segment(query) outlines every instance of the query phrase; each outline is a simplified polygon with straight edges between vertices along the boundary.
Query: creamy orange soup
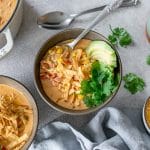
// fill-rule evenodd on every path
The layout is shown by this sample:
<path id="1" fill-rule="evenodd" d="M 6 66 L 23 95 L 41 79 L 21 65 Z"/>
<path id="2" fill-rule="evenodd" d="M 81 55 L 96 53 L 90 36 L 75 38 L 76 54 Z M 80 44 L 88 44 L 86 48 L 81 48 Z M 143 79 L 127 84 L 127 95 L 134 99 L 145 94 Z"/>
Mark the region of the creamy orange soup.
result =
<path id="1" fill-rule="evenodd" d="M 145 115 L 146 121 L 148 125 L 149 129 L 150 127 L 150 97 L 146 104 L 145 111 Z"/>
<path id="2" fill-rule="evenodd" d="M 41 82 L 44 90 L 48 97 L 53 101 L 59 105 L 65 108 L 76 110 L 81 110 L 88 109 L 86 105 L 85 105 L 83 101 L 83 97 L 80 93 L 80 84 L 82 80 L 87 79 L 89 78 L 90 74 L 91 66 L 92 62 L 91 58 L 88 57 L 85 51 L 85 50 L 90 43 L 91 42 L 90 40 L 82 39 L 77 45 L 74 50 L 66 49 L 66 47 L 60 46 L 58 45 L 52 48 L 50 48 L 44 57 L 41 62 L 40 71 Z"/>
<path id="3" fill-rule="evenodd" d="M 26 97 L 22 93 L 15 89 L 9 86 L 2 84 L 0 84 L 0 145 L 2 149 L 9 150 L 20 150 L 24 145 L 27 141 L 32 131 L 33 123 L 33 112 L 31 107 Z"/>
<path id="4" fill-rule="evenodd" d="M 0 0 L 0 28 L 1 30 L 8 21 L 12 15 L 16 7 L 17 1 L 18 0 Z"/>

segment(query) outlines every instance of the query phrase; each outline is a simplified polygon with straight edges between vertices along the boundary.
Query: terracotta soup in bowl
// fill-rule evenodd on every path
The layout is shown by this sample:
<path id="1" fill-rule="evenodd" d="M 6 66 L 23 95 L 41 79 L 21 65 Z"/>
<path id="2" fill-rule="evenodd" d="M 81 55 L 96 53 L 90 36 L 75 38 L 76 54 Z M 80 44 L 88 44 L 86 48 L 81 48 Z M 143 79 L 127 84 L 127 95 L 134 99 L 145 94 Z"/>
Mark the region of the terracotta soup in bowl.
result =
<path id="1" fill-rule="evenodd" d="M 94 40 L 94 41 L 86 39 L 82 39 L 76 46 L 73 50 L 72 50 L 64 44 L 71 41 L 69 40 L 59 43 L 55 46 L 49 49 L 45 55 L 42 59 L 40 63 L 40 78 L 43 89 L 48 97 L 59 106 L 72 110 L 85 110 L 89 108 L 95 107 L 102 104 L 115 92 L 118 87 L 119 81 L 119 76 L 120 77 L 119 73 L 115 72 L 115 68 L 117 68 L 117 57 L 115 52 L 112 48 L 107 42 L 100 40 Z"/>
<path id="2" fill-rule="evenodd" d="M 31 134 L 33 126 L 33 112 L 32 108 L 29 103 L 26 97 L 21 92 L 14 88 L 10 86 L 4 84 L 0 84 L 0 146 L 2 150 L 14 150 L 12 149 L 18 150 L 22 149 L 22 148 L 28 140 Z"/>
<path id="3" fill-rule="evenodd" d="M 147 102 L 145 106 L 145 116 L 146 122 L 148 126 L 149 130 L 150 128 L 150 97 L 147 101 Z"/>

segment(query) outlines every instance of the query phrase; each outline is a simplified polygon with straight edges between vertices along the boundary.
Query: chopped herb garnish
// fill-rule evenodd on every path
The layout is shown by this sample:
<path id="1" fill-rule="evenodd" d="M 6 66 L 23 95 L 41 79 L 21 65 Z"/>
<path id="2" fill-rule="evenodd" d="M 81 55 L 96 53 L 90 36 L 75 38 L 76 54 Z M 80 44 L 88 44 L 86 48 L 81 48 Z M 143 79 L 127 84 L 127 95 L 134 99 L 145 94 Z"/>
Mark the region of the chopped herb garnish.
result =
<path id="1" fill-rule="evenodd" d="M 97 106 L 104 102 L 108 96 L 110 96 L 116 88 L 117 88 L 119 79 L 118 76 L 114 75 L 114 71 L 113 68 L 107 66 L 103 64 L 98 61 L 95 61 L 92 65 L 91 73 L 92 77 L 91 78 L 87 80 L 83 80 L 81 83 L 81 93 L 84 97 L 84 103 L 85 103 L 87 107 L 92 107 Z"/>
<path id="2" fill-rule="evenodd" d="M 132 93 L 130 94 L 136 94 L 134 93 L 140 92 L 144 90 L 145 84 L 144 80 L 136 75 L 137 74 L 131 73 L 128 74 L 123 77 L 123 79 L 125 82 L 125 83 L 124 87 L 130 92 Z"/>
<path id="3" fill-rule="evenodd" d="M 119 46 L 124 47 L 125 47 L 131 44 L 132 43 L 132 39 L 130 34 L 123 28 L 119 28 L 119 27 L 112 29 L 111 25 L 110 28 L 111 32 L 113 33 L 108 36 L 108 40 L 115 46 L 121 45 Z"/>
<path id="4" fill-rule="evenodd" d="M 148 55 L 146 61 L 149 66 L 150 64 L 150 55 Z"/>

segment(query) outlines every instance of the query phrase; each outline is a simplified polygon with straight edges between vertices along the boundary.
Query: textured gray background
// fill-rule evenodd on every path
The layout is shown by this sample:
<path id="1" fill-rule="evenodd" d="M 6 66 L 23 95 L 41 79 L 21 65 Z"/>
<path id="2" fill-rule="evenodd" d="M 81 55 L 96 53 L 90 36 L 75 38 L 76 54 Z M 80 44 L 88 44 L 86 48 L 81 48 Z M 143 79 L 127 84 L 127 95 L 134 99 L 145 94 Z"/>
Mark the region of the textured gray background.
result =
<path id="1" fill-rule="evenodd" d="M 20 81 L 24 84 L 30 89 L 34 96 L 38 104 L 40 117 L 39 120 L 39 126 L 42 126 L 46 123 L 55 119 L 68 122 L 72 124 L 77 127 L 80 127 L 86 123 L 93 115 L 93 114 L 82 116 L 74 117 L 66 115 L 62 115 L 61 113 L 57 112 L 45 104 L 40 97 L 36 90 L 34 86 L 33 79 L 33 64 L 36 54 L 43 43 L 51 36 L 60 31 L 51 31 L 43 29 L 38 28 L 36 24 L 36 20 L 37 16 L 44 13 L 49 11 L 60 10 L 70 13 L 73 12 L 78 12 L 82 10 L 102 5 L 104 1 L 102 0 L 61 0 L 24 0 L 24 16 L 22 25 L 18 34 L 15 40 L 15 45 L 11 52 L 7 55 L 4 59 L 0 60 L 0 74 L 6 75 L 14 78 Z M 150 0 L 142 0 L 141 5 L 135 8 L 127 8 L 121 9 L 114 13 L 109 16 L 95 27 L 94 30 L 106 36 L 110 33 L 109 28 L 109 23 L 114 27 L 119 26 L 124 27 L 130 32 L 133 37 L 135 44 L 125 49 L 123 48 L 119 48 L 119 52 L 122 60 L 123 66 L 123 75 L 129 72 L 133 72 L 143 77 L 147 85 L 144 91 L 135 95 L 132 95 L 125 90 L 122 85 L 117 95 L 113 100 L 108 106 L 113 106 L 118 108 L 122 110 L 133 120 L 134 124 L 138 126 L 144 132 L 145 130 L 142 123 L 141 117 L 141 113 L 143 105 L 148 96 L 150 96 L 150 66 L 147 65 L 145 61 L 146 56 L 150 53 L 150 45 L 147 41 L 145 34 L 145 27 L 146 21 L 150 15 Z M 97 13 L 78 18 L 73 24 L 70 28 L 75 27 L 80 27 L 85 28 L 96 14 Z"/>

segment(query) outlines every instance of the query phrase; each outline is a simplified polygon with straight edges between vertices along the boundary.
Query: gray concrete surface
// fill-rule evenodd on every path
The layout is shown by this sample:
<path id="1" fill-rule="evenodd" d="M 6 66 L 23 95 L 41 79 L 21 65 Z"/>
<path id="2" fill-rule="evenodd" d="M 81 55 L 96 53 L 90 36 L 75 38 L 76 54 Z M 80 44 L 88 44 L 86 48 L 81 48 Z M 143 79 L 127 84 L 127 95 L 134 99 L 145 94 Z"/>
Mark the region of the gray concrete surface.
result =
<path id="1" fill-rule="evenodd" d="M 38 28 L 36 24 L 36 20 L 37 16 L 44 13 L 49 11 L 60 10 L 70 13 L 94 7 L 103 4 L 104 0 L 89 0 L 91 1 L 83 0 L 43 0 L 24 0 L 24 16 L 22 25 L 18 34 L 15 40 L 15 45 L 11 52 L 7 55 L 4 59 L 0 60 L 0 74 L 6 75 L 14 78 L 20 81 L 28 87 L 33 94 L 38 104 L 39 110 L 39 128 L 45 124 L 50 121 L 53 121 L 54 119 L 68 122 L 76 126 L 76 127 L 80 127 L 89 121 L 93 114 L 82 116 L 74 117 L 62 114 L 54 110 L 45 104 L 40 97 L 36 90 L 34 86 L 33 79 L 33 64 L 36 54 L 43 43 L 51 36 L 60 31 L 52 31 Z M 127 48 L 119 48 L 119 53 L 121 57 L 123 65 L 123 74 L 130 72 L 135 73 L 143 77 L 147 85 L 144 91 L 135 95 L 132 95 L 125 90 L 122 85 L 118 93 L 111 103 L 107 106 L 112 106 L 118 108 L 122 110 L 133 120 L 134 124 L 140 128 L 145 133 L 141 118 L 141 113 L 143 105 L 148 96 L 150 96 L 150 66 L 147 65 L 145 61 L 146 60 L 146 56 L 150 54 L 150 45 L 147 41 L 145 34 L 145 29 L 146 21 L 150 15 L 150 0 L 141 0 L 141 4 L 137 7 L 120 9 L 109 16 L 95 27 L 94 30 L 106 36 L 110 33 L 109 24 L 110 24 L 114 27 L 120 26 L 125 28 L 129 31 L 132 36 L 134 40 L 134 45 Z M 78 27 L 85 28 L 96 14 L 97 13 L 78 18 L 69 28 Z"/>

